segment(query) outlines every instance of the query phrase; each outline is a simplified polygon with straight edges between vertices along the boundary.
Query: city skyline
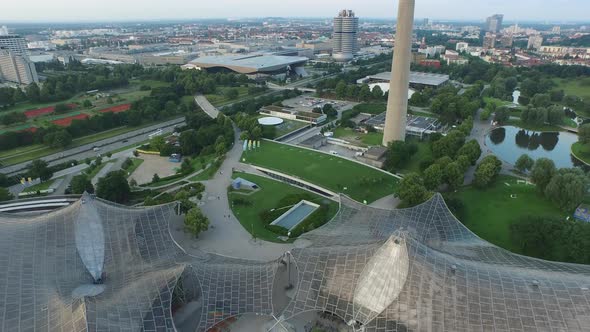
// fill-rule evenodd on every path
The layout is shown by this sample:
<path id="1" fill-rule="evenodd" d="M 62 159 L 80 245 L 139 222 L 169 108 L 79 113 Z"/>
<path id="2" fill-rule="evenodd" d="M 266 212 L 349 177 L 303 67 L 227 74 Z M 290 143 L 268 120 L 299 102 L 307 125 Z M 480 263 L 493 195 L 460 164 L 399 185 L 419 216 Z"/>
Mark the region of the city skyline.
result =
<path id="1" fill-rule="evenodd" d="M 70 22 L 156 20 L 182 20 L 216 18 L 281 17 L 329 18 L 334 16 L 334 12 L 340 8 L 351 8 L 362 18 L 394 18 L 397 8 L 395 1 L 385 0 L 373 0 L 371 6 L 366 6 L 358 1 L 350 0 L 340 1 L 330 0 L 319 3 L 308 0 L 300 0 L 295 7 L 295 1 L 286 1 L 284 6 L 277 6 L 268 0 L 253 0 L 238 11 L 234 8 L 239 2 L 232 0 L 220 0 L 213 3 L 188 2 L 180 0 L 171 0 L 164 3 L 153 0 L 141 1 L 141 11 L 137 10 L 140 3 L 136 1 L 123 3 L 110 0 L 85 5 L 83 9 L 71 0 L 60 0 L 49 3 L 38 0 L 26 0 L 26 1 L 6 3 L 0 17 L 0 22 L 44 22 L 65 21 Z M 590 10 L 590 2 L 579 0 L 552 0 L 553 6 L 547 6 L 547 2 L 536 0 L 513 1 L 499 0 L 492 3 L 479 0 L 476 7 L 471 0 L 454 0 L 450 3 L 431 0 L 421 0 L 416 5 L 416 18 L 426 17 L 442 20 L 465 20 L 484 21 L 486 17 L 496 13 L 504 13 L 506 21 L 524 21 L 577 22 L 588 20 L 586 13 Z"/>

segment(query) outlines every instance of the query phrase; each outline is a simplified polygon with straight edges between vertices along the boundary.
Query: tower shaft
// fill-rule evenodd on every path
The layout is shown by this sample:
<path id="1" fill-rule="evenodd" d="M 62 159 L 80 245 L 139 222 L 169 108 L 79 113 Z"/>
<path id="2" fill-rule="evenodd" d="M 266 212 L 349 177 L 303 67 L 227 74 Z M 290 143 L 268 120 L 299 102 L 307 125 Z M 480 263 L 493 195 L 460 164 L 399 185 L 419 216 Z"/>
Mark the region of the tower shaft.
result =
<path id="1" fill-rule="evenodd" d="M 404 141 L 406 132 L 406 123 L 408 100 L 408 95 L 410 68 L 412 39 L 412 33 L 414 18 L 415 0 L 400 0 L 399 3 L 396 34 L 389 94 L 387 106 L 387 110 L 384 131 L 383 145 L 387 146 L 390 143 L 394 141 Z"/>

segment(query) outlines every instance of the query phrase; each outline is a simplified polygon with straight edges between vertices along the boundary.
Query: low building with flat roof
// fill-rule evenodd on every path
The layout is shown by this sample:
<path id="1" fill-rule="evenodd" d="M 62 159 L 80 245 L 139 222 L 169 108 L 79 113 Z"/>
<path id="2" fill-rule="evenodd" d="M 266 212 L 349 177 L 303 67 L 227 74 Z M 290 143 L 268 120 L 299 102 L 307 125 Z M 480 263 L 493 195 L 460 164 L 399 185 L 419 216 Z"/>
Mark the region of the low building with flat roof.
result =
<path id="1" fill-rule="evenodd" d="M 410 72 L 410 87 L 420 89 L 427 87 L 432 87 L 437 88 L 444 85 L 450 81 L 449 75 L 438 74 L 419 72 Z M 391 72 L 383 72 L 378 74 L 368 76 L 357 81 L 357 83 L 361 84 L 368 83 L 389 83 L 391 79 Z"/>
<path id="2" fill-rule="evenodd" d="M 209 56 L 198 58 L 189 63 L 201 69 L 213 71 L 218 71 L 227 70 L 242 74 L 251 75 L 271 75 L 280 74 L 288 72 L 297 72 L 296 67 L 302 67 L 308 61 L 308 57 L 267 55 L 257 54 L 251 54 L 247 55 L 217 56 Z"/>
<path id="3" fill-rule="evenodd" d="M 272 105 L 270 106 L 266 106 L 260 109 L 260 114 L 268 115 L 284 119 L 292 120 L 314 124 L 318 124 L 322 123 L 327 120 L 327 116 L 324 114 L 302 111 L 294 109 L 282 107 Z"/>

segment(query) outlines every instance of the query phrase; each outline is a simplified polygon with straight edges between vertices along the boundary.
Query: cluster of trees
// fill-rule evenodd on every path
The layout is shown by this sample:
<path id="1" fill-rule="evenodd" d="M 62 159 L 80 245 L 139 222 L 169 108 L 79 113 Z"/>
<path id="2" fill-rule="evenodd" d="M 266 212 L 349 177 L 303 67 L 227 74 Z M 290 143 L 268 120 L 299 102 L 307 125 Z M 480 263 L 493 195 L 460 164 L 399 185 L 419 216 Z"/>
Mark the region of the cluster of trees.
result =
<path id="1" fill-rule="evenodd" d="M 506 68 L 497 74 L 491 82 L 489 88 L 485 90 L 485 95 L 491 97 L 503 100 L 512 101 L 512 96 L 514 91 L 518 85 L 518 80 L 516 77 L 517 74 L 515 69 L 511 68 Z"/>
<path id="2" fill-rule="evenodd" d="M 563 123 L 564 112 L 562 108 L 556 105 L 547 107 L 531 107 L 530 105 L 522 111 L 520 118 L 522 122 L 527 124 L 536 125 L 542 125 L 546 124 L 553 125 L 558 125 Z"/>
<path id="3" fill-rule="evenodd" d="M 335 97 L 342 100 L 350 100 L 359 102 L 380 101 L 386 101 L 389 93 L 384 93 L 382 89 L 378 86 L 376 86 L 371 90 L 368 84 L 359 85 L 355 83 L 348 83 L 342 79 L 333 90 L 318 90 L 317 94 L 321 97 Z"/>
<path id="4" fill-rule="evenodd" d="M 561 210 L 569 212 L 576 208 L 582 201 L 588 189 L 588 179 L 585 173 L 580 168 L 564 169 L 557 169 L 551 159 L 541 158 L 536 161 L 531 169 L 530 175 L 531 179 L 535 184 L 540 193 L 544 194 L 548 199 L 556 204 Z"/>
<path id="5" fill-rule="evenodd" d="M 123 204 L 128 202 L 131 196 L 131 189 L 127 180 L 127 177 L 125 172 L 121 170 L 117 171 L 110 172 L 104 177 L 100 178 L 97 184 L 96 189 L 96 195 L 100 198 L 113 202 Z"/>
<path id="6" fill-rule="evenodd" d="M 256 116 L 245 114 L 247 113 L 239 113 L 234 116 L 234 120 L 236 124 L 241 131 L 241 140 L 260 140 L 262 137 L 272 139 L 276 134 L 276 128 L 272 126 L 268 126 L 264 127 L 259 124 Z"/>
<path id="7" fill-rule="evenodd" d="M 581 222 L 567 221 L 556 218 L 549 218 L 529 216 L 515 222 L 510 226 L 512 241 L 516 243 L 523 254 L 530 256 L 553 261 L 576 263 L 581 264 L 590 264 L 590 243 L 587 238 L 590 238 L 590 224 Z"/>
<path id="8" fill-rule="evenodd" d="M 226 152 L 229 147 L 234 143 L 234 133 L 232 124 L 230 119 L 224 116 L 220 116 L 216 119 L 212 119 L 201 112 L 191 114 L 187 116 L 187 128 L 182 128 L 179 140 L 181 153 L 186 156 L 199 155 L 209 155 L 215 153 L 220 155 Z"/>
<path id="9" fill-rule="evenodd" d="M 483 86 L 478 84 L 471 88 L 462 95 L 458 95 L 458 90 L 455 88 L 450 86 L 440 89 L 432 100 L 430 107 L 431 111 L 439 115 L 440 121 L 446 124 L 453 124 L 473 116 L 477 110 L 481 107 L 482 103 L 480 96 L 481 89 L 483 89 Z"/>
<path id="10" fill-rule="evenodd" d="M 285 90 L 278 94 L 263 96 L 254 99 L 250 99 L 239 103 L 234 104 L 228 107 L 224 108 L 224 114 L 232 116 L 239 113 L 245 113 L 251 115 L 257 114 L 260 109 L 264 106 L 273 105 L 280 105 L 283 100 L 297 97 L 301 95 L 301 91 L 296 89 L 294 90 Z"/>
<path id="11" fill-rule="evenodd" d="M 424 161 L 420 166 L 422 174 L 414 173 L 406 175 L 399 185 L 397 194 L 405 206 L 413 206 L 423 202 L 431 196 L 431 192 L 439 189 L 444 185 L 450 190 L 455 190 L 463 184 L 465 174 L 470 166 L 475 165 L 482 152 L 478 142 L 474 140 L 465 143 L 467 133 L 471 131 L 472 123 L 467 120 L 462 126 L 450 132 L 447 136 L 437 135 L 431 136 L 429 147 L 433 155 L 437 159 Z M 402 167 L 410 158 L 415 149 L 412 143 L 394 142 L 389 146 L 385 165 L 388 170 L 396 170 Z M 485 158 L 477 169 L 481 169 L 482 177 L 487 174 L 487 166 L 481 166 L 490 163 L 491 158 Z"/>

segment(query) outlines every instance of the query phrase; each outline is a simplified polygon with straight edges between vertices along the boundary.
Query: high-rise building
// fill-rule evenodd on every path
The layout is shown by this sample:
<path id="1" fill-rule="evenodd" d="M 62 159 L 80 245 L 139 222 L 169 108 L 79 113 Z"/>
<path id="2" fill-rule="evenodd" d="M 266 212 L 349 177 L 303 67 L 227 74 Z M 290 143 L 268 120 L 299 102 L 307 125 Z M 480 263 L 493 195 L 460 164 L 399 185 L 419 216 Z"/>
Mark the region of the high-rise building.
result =
<path id="1" fill-rule="evenodd" d="M 557 34 L 557 35 L 561 34 L 561 27 L 559 26 L 554 26 L 552 29 L 552 34 Z"/>
<path id="2" fill-rule="evenodd" d="M 500 31 L 502 26 L 503 20 L 503 15 L 501 14 L 496 14 L 492 16 L 491 16 L 486 19 L 486 22 L 485 31 L 491 32 L 495 33 Z"/>
<path id="3" fill-rule="evenodd" d="M 4 80 L 21 84 L 30 84 L 34 82 L 39 82 L 34 63 L 29 60 L 28 56 L 20 54 L 16 54 L 7 49 L 0 49 L 0 75 Z"/>
<path id="4" fill-rule="evenodd" d="M 387 145 L 395 141 L 405 141 L 406 131 L 409 79 L 410 73 L 413 27 L 414 20 L 415 0 L 399 0 L 399 4 L 392 69 L 384 130 L 383 145 Z"/>
<path id="5" fill-rule="evenodd" d="M 8 35 L 8 30 L 7 26 L 3 25 L 5 26 L 0 27 L 0 36 L 3 36 Z"/>
<path id="6" fill-rule="evenodd" d="M 489 49 L 493 49 L 495 48 L 496 38 L 497 37 L 496 34 L 490 33 L 486 33 L 485 37 L 484 35 L 483 48 Z"/>
<path id="7" fill-rule="evenodd" d="M 334 18 L 333 47 L 333 58 L 337 61 L 341 61 L 345 62 L 353 59 L 358 50 L 357 32 L 358 30 L 358 19 L 352 10 L 342 10 L 338 17 Z"/>
<path id="8" fill-rule="evenodd" d="M 512 34 L 506 34 L 501 37 L 500 41 L 503 48 L 512 48 L 514 40 Z"/>
<path id="9" fill-rule="evenodd" d="M 531 35 L 528 40 L 527 49 L 531 49 L 538 50 L 540 49 L 543 43 L 543 37 L 540 35 Z"/>
<path id="10" fill-rule="evenodd" d="M 0 38 L 0 48 L 6 49 L 10 51 L 14 54 L 21 55 L 28 55 L 27 43 L 25 39 L 17 35 L 2 35 Z"/>
<path id="11" fill-rule="evenodd" d="M 430 26 L 430 22 L 428 18 L 424 18 L 423 21 L 423 26 L 426 27 Z"/>

